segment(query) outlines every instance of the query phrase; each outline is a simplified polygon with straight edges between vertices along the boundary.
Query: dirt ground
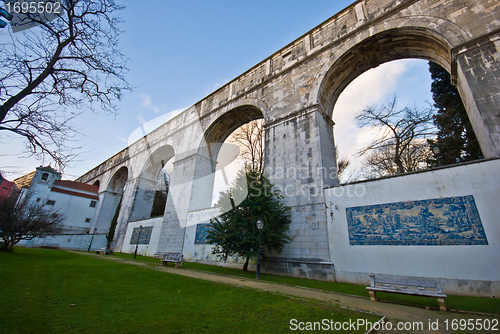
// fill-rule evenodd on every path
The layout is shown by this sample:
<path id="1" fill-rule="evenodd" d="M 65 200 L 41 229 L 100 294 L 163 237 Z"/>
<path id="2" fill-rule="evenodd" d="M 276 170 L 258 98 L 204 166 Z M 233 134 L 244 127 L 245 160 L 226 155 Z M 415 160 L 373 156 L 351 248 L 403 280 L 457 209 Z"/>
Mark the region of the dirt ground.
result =
<path id="1" fill-rule="evenodd" d="M 271 293 L 312 300 L 335 305 L 353 310 L 373 313 L 386 317 L 381 324 L 384 328 L 371 332 L 378 333 L 456 333 L 451 328 L 453 319 L 493 319 L 485 316 L 467 313 L 445 312 L 403 305 L 372 301 L 368 298 L 295 286 L 239 277 L 206 272 L 181 268 L 176 268 L 129 260 L 108 256 L 102 256 L 91 253 L 80 252 L 80 254 L 91 255 L 101 259 L 142 266 L 155 270 L 183 276 L 246 288 L 262 290 Z M 398 330 L 397 325 L 409 328 L 423 325 L 423 330 Z M 461 333 L 494 333 L 485 331 L 461 331 Z"/>

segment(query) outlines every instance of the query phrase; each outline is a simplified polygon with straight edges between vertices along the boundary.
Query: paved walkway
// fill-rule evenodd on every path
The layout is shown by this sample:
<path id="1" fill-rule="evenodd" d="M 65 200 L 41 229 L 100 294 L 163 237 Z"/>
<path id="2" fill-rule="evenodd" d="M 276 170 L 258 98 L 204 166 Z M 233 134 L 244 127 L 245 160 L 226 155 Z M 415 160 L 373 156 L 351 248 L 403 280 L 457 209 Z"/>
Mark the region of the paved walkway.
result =
<path id="1" fill-rule="evenodd" d="M 188 277 L 241 287 L 261 290 L 273 293 L 280 294 L 334 304 L 345 308 L 378 314 L 386 317 L 385 321 L 390 321 L 395 327 L 398 322 L 423 322 L 424 330 L 417 333 L 455 333 L 450 328 L 447 332 L 444 321 L 448 321 L 448 327 L 451 327 L 451 323 L 453 319 L 470 319 L 489 318 L 473 314 L 466 314 L 451 312 L 444 312 L 403 305 L 372 301 L 368 298 L 350 295 L 283 284 L 220 274 L 182 268 L 177 268 L 139 261 L 128 260 L 111 256 L 102 256 L 91 253 L 82 252 L 81 254 L 96 256 L 96 258 L 146 267 L 150 269 Z M 435 323 L 437 320 L 439 325 L 438 330 L 429 330 L 429 322 Z M 470 333 L 482 333 L 479 331 L 472 331 Z M 377 331 L 377 333 L 386 333 L 386 331 Z M 414 331 L 403 331 L 405 333 L 411 333 Z M 392 333 L 401 331 L 392 331 Z M 465 330 L 463 333 L 469 333 Z"/>

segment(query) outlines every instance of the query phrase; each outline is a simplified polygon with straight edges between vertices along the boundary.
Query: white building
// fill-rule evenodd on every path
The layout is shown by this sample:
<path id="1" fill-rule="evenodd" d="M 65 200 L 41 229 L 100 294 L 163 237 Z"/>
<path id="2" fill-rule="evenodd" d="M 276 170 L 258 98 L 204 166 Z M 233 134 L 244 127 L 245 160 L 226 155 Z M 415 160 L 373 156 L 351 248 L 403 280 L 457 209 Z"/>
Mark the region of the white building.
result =
<path id="1" fill-rule="evenodd" d="M 49 166 L 43 167 L 39 166 L 36 171 L 14 180 L 18 187 L 22 188 L 23 195 L 30 193 L 33 201 L 42 202 L 53 208 L 64 216 L 63 228 L 65 234 L 70 234 L 89 233 L 94 217 L 99 199 L 97 186 L 66 180 L 60 180 L 61 174 Z"/>

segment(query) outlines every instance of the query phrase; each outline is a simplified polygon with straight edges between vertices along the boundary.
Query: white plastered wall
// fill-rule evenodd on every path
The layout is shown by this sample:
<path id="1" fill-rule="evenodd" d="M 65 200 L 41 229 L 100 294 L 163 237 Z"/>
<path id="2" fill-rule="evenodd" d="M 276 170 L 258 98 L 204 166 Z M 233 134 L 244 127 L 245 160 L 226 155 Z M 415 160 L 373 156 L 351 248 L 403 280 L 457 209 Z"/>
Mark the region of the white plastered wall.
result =
<path id="1" fill-rule="evenodd" d="M 135 253 L 136 244 L 131 244 L 130 242 L 131 238 L 134 228 L 138 228 L 139 226 L 148 227 L 152 226 L 153 227 L 149 244 L 138 244 L 138 254 L 146 256 L 153 256 L 157 252 L 158 244 L 161 232 L 162 221 L 163 217 L 153 218 L 144 220 L 136 221 L 128 223 L 126 232 L 121 252 L 126 253 Z"/>
<path id="2" fill-rule="evenodd" d="M 326 189 L 329 242 L 331 259 L 334 264 L 338 281 L 368 284 L 368 274 L 372 273 L 433 278 L 441 282 L 444 291 L 449 293 L 497 296 L 500 292 L 500 160 L 497 159 L 396 177 L 363 182 Z M 488 243 L 487 245 L 420 245 L 416 246 L 404 245 L 391 246 L 385 245 L 350 245 L 346 208 L 352 207 L 460 196 L 473 195 L 475 202 Z"/>

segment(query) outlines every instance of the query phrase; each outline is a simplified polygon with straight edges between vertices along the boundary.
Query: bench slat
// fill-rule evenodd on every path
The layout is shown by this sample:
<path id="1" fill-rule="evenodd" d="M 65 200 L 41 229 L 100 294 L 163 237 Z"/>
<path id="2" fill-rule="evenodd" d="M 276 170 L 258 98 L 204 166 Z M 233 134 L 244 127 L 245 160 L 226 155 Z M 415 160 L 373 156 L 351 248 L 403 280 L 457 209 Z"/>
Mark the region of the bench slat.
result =
<path id="1" fill-rule="evenodd" d="M 182 266 L 183 254 L 179 253 L 154 253 L 160 257 L 162 265 L 166 265 L 170 262 L 175 263 L 175 267 L 178 268 Z"/>
<path id="2" fill-rule="evenodd" d="M 400 285 L 407 286 L 411 286 L 426 287 L 433 288 L 437 285 L 435 282 L 425 278 L 408 277 L 407 279 L 403 277 L 376 276 L 376 282 L 380 284 Z"/>
<path id="3" fill-rule="evenodd" d="M 393 288 L 387 288 L 383 287 L 379 288 L 375 287 L 374 288 L 370 287 L 365 288 L 371 291 L 375 291 L 393 293 L 397 293 L 424 296 L 445 298 L 448 296 L 447 295 L 440 293 L 432 291 L 412 290 L 405 290 Z"/>
<path id="4" fill-rule="evenodd" d="M 446 311 L 446 308 L 444 300 L 447 296 L 443 294 L 439 283 L 426 278 L 393 276 L 388 276 L 371 274 L 369 275 L 370 283 L 370 287 L 365 287 L 369 291 L 371 300 L 377 300 L 376 292 L 381 292 L 405 294 L 437 298 L 440 306 L 440 311 Z M 434 289 L 429 291 L 425 288 Z"/>

